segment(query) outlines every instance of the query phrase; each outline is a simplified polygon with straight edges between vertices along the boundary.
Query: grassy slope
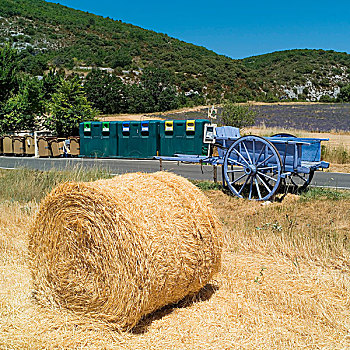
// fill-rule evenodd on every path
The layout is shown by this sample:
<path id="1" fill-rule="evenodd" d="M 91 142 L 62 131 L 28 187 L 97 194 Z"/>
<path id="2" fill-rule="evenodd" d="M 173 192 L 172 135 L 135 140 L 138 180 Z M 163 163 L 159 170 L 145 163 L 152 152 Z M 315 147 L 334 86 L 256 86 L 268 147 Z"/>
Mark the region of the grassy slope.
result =
<path id="1" fill-rule="evenodd" d="M 348 192 L 314 190 L 302 197 L 288 195 L 283 202 L 266 205 L 233 198 L 216 191 L 206 191 L 224 225 L 225 242 L 222 269 L 214 281 L 203 289 L 195 299 L 186 299 L 174 306 L 165 308 L 151 315 L 141 322 L 133 333 L 120 334 L 107 325 L 89 319 L 79 318 L 63 310 L 49 310 L 38 307 L 32 300 L 30 274 L 26 265 L 27 231 L 38 205 L 35 201 L 13 202 L 5 201 L 3 196 L 0 201 L 0 348 L 23 349 L 59 348 L 88 349 L 104 348 L 109 349 L 284 349 L 306 348 L 311 349 L 344 349 L 350 346 L 349 330 L 350 326 L 349 306 L 350 290 L 350 238 L 348 229 L 350 222 L 350 198 Z"/>
<path id="2" fill-rule="evenodd" d="M 250 57 L 243 60 L 244 65 L 250 70 L 257 72 L 261 80 L 273 79 L 284 85 L 290 84 L 290 80 L 294 80 L 298 84 L 304 83 L 306 77 L 318 80 L 318 84 L 329 84 L 327 76 L 341 75 L 342 71 L 338 67 L 344 67 L 346 72 L 349 73 L 350 55 L 344 52 L 335 52 L 332 50 L 327 51 L 323 50 L 317 50 L 299 49 L 297 50 L 291 50 L 279 51 L 268 54 Z"/>
<path id="3" fill-rule="evenodd" d="M 210 94 L 221 93 L 221 88 L 249 99 L 258 98 L 260 94 L 280 92 L 283 96 L 282 85 L 292 86 L 303 84 L 308 80 L 312 81 L 315 87 L 330 88 L 350 81 L 349 75 L 350 55 L 331 51 L 317 50 L 289 50 L 247 58 L 243 60 L 233 60 L 201 47 L 186 43 L 168 36 L 118 21 L 71 9 L 61 5 L 45 2 L 41 0 L 2 0 L 0 4 L 0 15 L 10 21 L 0 20 L 0 42 L 11 36 L 3 28 L 7 28 L 25 34 L 16 37 L 17 43 L 30 42 L 34 48 L 22 52 L 24 68 L 34 71 L 48 61 L 71 68 L 75 65 L 93 65 L 109 67 L 116 65 L 128 69 L 133 68 L 138 69 L 152 64 L 167 68 L 177 73 L 177 83 L 187 90 L 191 89 L 200 90 L 206 85 Z M 342 79 L 335 79 L 336 75 L 343 75 Z M 126 62 L 132 58 L 132 64 Z M 50 50 L 42 50 L 43 46 Z"/>
<path id="4" fill-rule="evenodd" d="M 39 53 L 44 59 L 62 63 L 63 66 L 74 64 L 83 65 L 111 66 L 121 52 L 132 57 L 135 68 L 147 66 L 151 64 L 161 66 L 178 72 L 180 81 L 183 74 L 188 74 L 188 80 L 194 75 L 206 75 L 206 81 L 215 79 L 219 76 L 222 81 L 241 73 L 241 63 L 215 53 L 202 47 L 196 46 L 170 37 L 164 34 L 158 33 L 118 21 L 75 10 L 59 5 L 38 0 L 3 0 L 0 5 L 0 15 L 8 18 L 17 25 L 13 26 L 24 32 L 32 37 L 38 47 L 42 46 L 44 41 L 48 42 L 47 46 L 51 49 L 48 53 Z"/>

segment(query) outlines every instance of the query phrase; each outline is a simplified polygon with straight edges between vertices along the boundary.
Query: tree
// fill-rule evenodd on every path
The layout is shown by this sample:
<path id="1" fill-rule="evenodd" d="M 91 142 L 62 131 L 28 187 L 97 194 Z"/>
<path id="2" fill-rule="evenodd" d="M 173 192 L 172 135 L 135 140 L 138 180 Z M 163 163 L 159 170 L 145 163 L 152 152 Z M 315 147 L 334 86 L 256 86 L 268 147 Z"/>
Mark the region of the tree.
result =
<path id="1" fill-rule="evenodd" d="M 222 120 L 225 125 L 234 126 L 234 127 L 243 128 L 254 124 L 256 116 L 256 112 L 252 108 L 250 105 L 245 105 L 234 103 L 230 101 L 226 101 L 223 106 Z"/>
<path id="2" fill-rule="evenodd" d="M 128 107 L 128 112 L 131 113 L 143 113 L 147 110 L 147 106 L 151 105 L 152 101 L 150 98 L 150 96 L 146 94 L 144 89 L 138 84 L 134 84 L 130 85 L 125 85 L 126 102 Z"/>
<path id="3" fill-rule="evenodd" d="M 338 100 L 342 102 L 350 102 L 350 84 L 348 84 L 340 89 L 340 93 L 338 95 Z"/>
<path id="4" fill-rule="evenodd" d="M 153 67 L 149 67 L 145 69 L 141 78 L 141 85 L 145 91 L 146 96 L 145 96 L 149 103 L 147 104 L 145 112 L 164 111 L 172 109 L 178 107 L 179 103 L 177 96 L 175 85 L 173 84 L 174 80 L 174 76 L 169 70 L 160 68 Z"/>
<path id="5" fill-rule="evenodd" d="M 61 82 L 61 79 L 63 79 L 65 75 L 63 70 L 60 72 L 56 70 L 51 68 L 48 73 L 43 76 L 42 83 L 42 99 L 48 102 L 51 98 L 53 93 L 57 92 L 57 90 Z"/>
<path id="6" fill-rule="evenodd" d="M 79 77 L 74 75 L 72 78 L 65 80 L 62 77 L 56 93 L 53 93 L 51 100 L 48 105 L 49 116 L 46 118 L 45 125 L 54 133 L 59 136 L 63 136 L 78 135 L 79 131 L 79 123 L 85 121 L 90 121 L 94 120 L 97 114 L 97 110 L 94 109 L 88 101 L 86 97 Z"/>
<path id="7" fill-rule="evenodd" d="M 0 104 L 3 103 L 8 99 L 10 95 L 17 92 L 19 87 L 18 80 L 18 62 L 17 51 L 11 48 L 9 44 L 7 44 L 1 49 L 0 47 Z"/>
<path id="8" fill-rule="evenodd" d="M 44 104 L 42 98 L 42 86 L 40 81 L 36 78 L 32 78 L 28 76 L 23 76 L 19 81 L 19 90 L 16 94 L 12 94 L 3 104 L 1 114 L 2 118 L 0 120 L 0 131 L 3 133 L 11 131 L 26 130 L 33 130 L 35 126 L 36 116 L 43 114 Z"/>
<path id="9" fill-rule="evenodd" d="M 124 49 L 119 49 L 114 55 L 112 59 L 112 68 L 122 67 L 123 68 L 131 64 L 132 63 L 132 59 L 128 51 Z"/>
<path id="10" fill-rule="evenodd" d="M 118 113 L 127 112 L 128 108 L 126 99 L 125 94 L 126 94 L 126 90 L 125 86 L 122 81 L 118 76 L 114 75 L 98 70 L 94 70 L 88 74 L 84 86 L 84 90 L 88 99 L 94 107 L 98 108 L 101 112 L 105 114 L 112 113 Z"/>
<path id="11" fill-rule="evenodd" d="M 3 103 L 0 122 L 0 131 L 3 132 L 23 130 L 34 130 L 39 125 L 36 125 L 39 116 L 43 116 L 48 103 L 51 99 L 52 95 L 56 92 L 64 76 L 59 74 L 55 70 L 51 70 L 48 74 L 44 75 L 43 79 L 39 80 L 35 77 L 31 77 L 27 75 L 22 75 L 17 80 L 19 85 L 17 94 L 12 93 L 10 97 Z"/>

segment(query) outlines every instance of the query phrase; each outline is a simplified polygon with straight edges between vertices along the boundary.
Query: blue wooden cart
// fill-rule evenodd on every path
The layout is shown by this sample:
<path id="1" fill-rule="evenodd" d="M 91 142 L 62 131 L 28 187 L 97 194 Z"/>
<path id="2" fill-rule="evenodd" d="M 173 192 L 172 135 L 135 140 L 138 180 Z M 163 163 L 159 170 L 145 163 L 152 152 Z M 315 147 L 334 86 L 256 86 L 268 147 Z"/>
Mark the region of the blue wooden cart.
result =
<path id="1" fill-rule="evenodd" d="M 241 137 L 238 128 L 228 127 L 215 127 L 208 125 L 205 131 L 204 140 L 218 149 L 218 156 L 196 156 L 181 154 L 177 154 L 172 157 L 165 157 L 159 156 L 154 158 L 158 159 L 192 163 L 210 164 L 215 166 L 222 165 L 222 172 L 223 184 L 237 197 L 263 201 L 270 199 L 277 194 L 281 184 L 287 180 L 300 190 L 304 190 L 310 183 L 316 170 L 328 168 L 330 164 L 321 160 L 321 142 L 329 139 L 309 138 L 299 138 L 289 134 L 277 134 L 271 137 L 264 137 L 249 135 Z"/>

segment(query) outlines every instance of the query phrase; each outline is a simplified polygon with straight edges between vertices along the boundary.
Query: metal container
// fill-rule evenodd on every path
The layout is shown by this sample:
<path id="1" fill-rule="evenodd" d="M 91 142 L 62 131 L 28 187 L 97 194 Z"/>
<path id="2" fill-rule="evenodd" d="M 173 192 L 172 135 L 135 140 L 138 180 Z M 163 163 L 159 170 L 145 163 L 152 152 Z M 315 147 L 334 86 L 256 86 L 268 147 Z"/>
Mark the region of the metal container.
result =
<path id="1" fill-rule="evenodd" d="M 118 123 L 118 156 L 122 158 L 151 158 L 159 154 L 159 125 L 160 121 L 155 121 L 127 121 Z"/>
<path id="2" fill-rule="evenodd" d="M 26 136 L 25 137 L 24 143 L 25 149 L 25 154 L 28 156 L 34 156 L 35 154 L 35 147 L 34 136 L 28 135 Z"/>
<path id="3" fill-rule="evenodd" d="M 14 136 L 12 137 L 13 147 L 13 153 L 16 155 L 22 155 L 22 157 L 25 153 L 25 144 L 24 146 L 25 137 L 21 136 Z"/>
<path id="4" fill-rule="evenodd" d="M 85 157 L 117 157 L 117 122 L 85 122 L 80 124 L 79 134 L 80 136 L 80 156 Z"/>
<path id="5" fill-rule="evenodd" d="M 13 145 L 12 136 L 6 135 L 3 138 L 3 153 L 6 155 L 13 155 Z"/>
<path id="6" fill-rule="evenodd" d="M 171 120 L 167 121 L 160 122 L 160 155 L 165 156 L 172 156 L 175 154 L 202 155 L 206 155 L 208 150 L 208 145 L 203 142 L 204 130 L 204 125 L 211 123 L 207 120 Z"/>
<path id="7" fill-rule="evenodd" d="M 39 157 L 51 157 L 52 155 L 48 140 L 46 137 L 38 137 L 38 151 Z"/>

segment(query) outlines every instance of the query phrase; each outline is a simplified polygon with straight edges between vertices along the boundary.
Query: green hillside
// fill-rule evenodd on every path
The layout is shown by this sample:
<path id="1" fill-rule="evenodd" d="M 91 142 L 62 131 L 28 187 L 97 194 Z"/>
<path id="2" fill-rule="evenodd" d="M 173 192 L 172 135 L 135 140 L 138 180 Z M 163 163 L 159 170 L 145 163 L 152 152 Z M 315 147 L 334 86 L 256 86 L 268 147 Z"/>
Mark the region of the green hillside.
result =
<path id="1" fill-rule="evenodd" d="M 290 90 L 290 95 L 294 94 L 303 99 L 317 100 L 321 97 L 332 96 L 336 96 L 340 88 L 349 83 L 350 77 L 350 54 L 344 53 L 321 50 L 304 50 L 289 50 L 251 57 L 244 59 L 243 62 L 247 72 L 246 83 L 250 89 L 255 90 L 258 88 L 263 89 L 267 94 L 276 93 L 280 96 L 289 95 L 283 90 Z"/>
<path id="2" fill-rule="evenodd" d="M 317 100 L 324 96 L 336 97 L 340 87 L 350 82 L 350 54 L 319 50 L 292 50 L 252 57 L 241 60 L 234 60 L 201 47 L 186 43 L 168 36 L 118 21 L 71 9 L 64 6 L 39 0 L 0 0 L 0 43 L 11 42 L 20 52 L 20 65 L 22 70 L 34 75 L 40 75 L 51 66 L 63 68 L 81 73 L 94 67 L 104 68 L 123 78 L 123 82 L 138 82 L 145 68 L 151 66 L 167 69 L 174 78 L 178 91 L 194 98 L 194 103 L 216 101 L 228 98 L 238 101 L 252 100 L 273 101 L 284 99 L 302 99 Z"/>

